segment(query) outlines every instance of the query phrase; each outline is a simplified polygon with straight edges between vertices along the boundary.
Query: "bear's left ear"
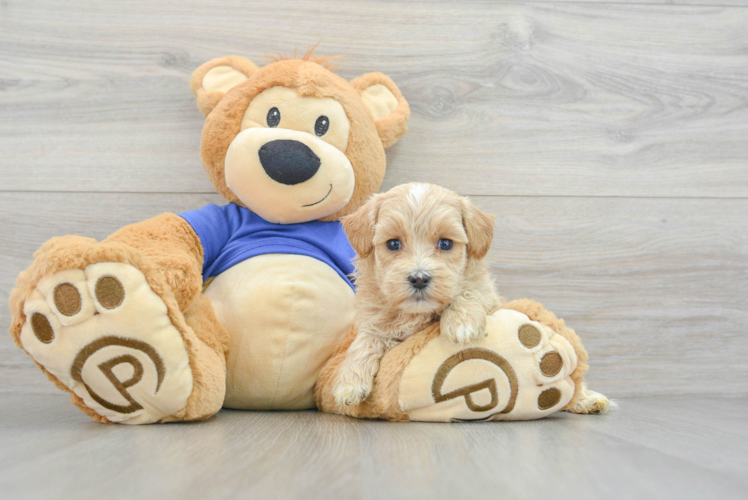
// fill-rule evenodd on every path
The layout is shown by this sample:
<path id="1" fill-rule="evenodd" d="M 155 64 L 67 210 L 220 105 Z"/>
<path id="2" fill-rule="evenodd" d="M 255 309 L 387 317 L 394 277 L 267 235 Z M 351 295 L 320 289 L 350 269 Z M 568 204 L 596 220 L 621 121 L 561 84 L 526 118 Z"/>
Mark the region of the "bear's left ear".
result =
<path id="1" fill-rule="evenodd" d="M 227 56 L 206 62 L 193 72 L 190 83 L 190 88 L 195 96 L 198 108 L 203 115 L 207 116 L 229 90 L 233 87 L 247 80 L 259 68 L 247 59 L 237 56 Z"/>
<path id="2" fill-rule="evenodd" d="M 351 81 L 352 86 L 360 92 L 364 104 L 371 114 L 375 122 L 379 136 L 385 149 L 393 145 L 408 130 L 406 122 L 410 114 L 409 105 L 394 82 L 388 77 L 381 73 L 368 73 Z"/>

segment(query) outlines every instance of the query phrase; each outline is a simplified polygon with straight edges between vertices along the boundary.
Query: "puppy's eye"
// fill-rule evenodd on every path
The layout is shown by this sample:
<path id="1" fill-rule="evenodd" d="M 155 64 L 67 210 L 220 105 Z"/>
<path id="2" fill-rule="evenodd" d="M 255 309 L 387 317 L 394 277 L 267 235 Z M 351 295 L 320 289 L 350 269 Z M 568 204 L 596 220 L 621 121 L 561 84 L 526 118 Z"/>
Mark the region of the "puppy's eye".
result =
<path id="1" fill-rule="evenodd" d="M 449 239 L 444 239 L 444 238 L 439 240 L 438 244 L 438 248 L 443 251 L 450 251 L 453 247 L 453 241 Z"/>
<path id="2" fill-rule="evenodd" d="M 281 118 L 281 114 L 277 107 L 273 107 L 268 112 L 266 120 L 269 127 L 274 128 L 278 126 L 280 122 Z"/>
<path id="3" fill-rule="evenodd" d="M 391 239 L 386 242 L 386 246 L 389 251 L 398 251 L 401 247 L 401 243 L 399 239 Z"/>
<path id="4" fill-rule="evenodd" d="M 318 117 L 315 123 L 315 134 L 319 137 L 325 135 L 329 128 L 329 120 L 327 116 L 322 115 Z"/>

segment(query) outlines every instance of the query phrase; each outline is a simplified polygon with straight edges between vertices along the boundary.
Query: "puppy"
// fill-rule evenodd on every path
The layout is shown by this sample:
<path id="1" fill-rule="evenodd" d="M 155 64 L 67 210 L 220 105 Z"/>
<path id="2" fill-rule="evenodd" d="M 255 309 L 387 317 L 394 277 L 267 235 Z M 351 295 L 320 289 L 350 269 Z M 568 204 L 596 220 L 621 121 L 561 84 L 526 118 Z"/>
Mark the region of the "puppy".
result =
<path id="1" fill-rule="evenodd" d="M 437 185 L 412 183 L 395 187 L 386 193 L 375 195 L 361 208 L 342 220 L 345 230 L 353 247 L 358 254 L 355 273 L 357 292 L 355 300 L 356 318 L 354 324 L 357 334 L 340 369 L 333 394 L 338 405 L 357 405 L 370 394 L 380 361 L 388 349 L 439 320 L 442 334 L 455 343 L 469 342 L 483 336 L 487 316 L 500 302 L 487 266 L 483 260 L 492 243 L 494 217 L 482 212 L 467 199 Z"/>

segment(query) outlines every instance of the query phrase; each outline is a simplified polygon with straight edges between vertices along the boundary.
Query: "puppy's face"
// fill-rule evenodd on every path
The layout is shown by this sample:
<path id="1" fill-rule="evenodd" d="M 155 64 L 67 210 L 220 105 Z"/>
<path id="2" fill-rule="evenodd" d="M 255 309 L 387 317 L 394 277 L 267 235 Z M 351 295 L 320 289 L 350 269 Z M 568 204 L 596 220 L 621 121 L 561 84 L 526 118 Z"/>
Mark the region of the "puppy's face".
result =
<path id="1" fill-rule="evenodd" d="M 438 311 L 453 301 L 458 294 L 470 285 L 466 270 L 471 259 L 482 259 L 489 249 L 493 234 L 493 217 L 480 211 L 466 199 L 444 188 L 428 184 L 413 183 L 396 187 L 386 193 L 375 196 L 355 213 L 343 220 L 350 241 L 363 261 L 359 267 L 363 280 L 374 280 L 390 306 L 410 313 L 425 313 Z"/>

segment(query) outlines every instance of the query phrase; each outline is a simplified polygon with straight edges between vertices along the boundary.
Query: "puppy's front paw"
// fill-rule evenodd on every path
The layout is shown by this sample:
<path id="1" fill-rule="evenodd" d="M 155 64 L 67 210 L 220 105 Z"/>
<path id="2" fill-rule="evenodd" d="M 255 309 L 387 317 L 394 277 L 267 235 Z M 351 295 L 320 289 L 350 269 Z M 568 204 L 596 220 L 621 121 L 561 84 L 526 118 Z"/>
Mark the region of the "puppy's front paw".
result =
<path id="1" fill-rule="evenodd" d="M 448 308 L 442 315 L 440 323 L 441 334 L 445 336 L 451 341 L 455 343 L 468 343 L 478 339 L 484 335 L 486 322 L 486 314 L 473 312 L 468 310 L 462 310 L 458 308 Z"/>
<path id="2" fill-rule="evenodd" d="M 366 399 L 371 392 L 373 383 L 372 381 L 367 381 L 357 375 L 348 374 L 345 382 L 338 382 L 333 390 L 333 395 L 336 402 L 340 407 L 344 405 L 353 406 L 358 405 Z"/>

